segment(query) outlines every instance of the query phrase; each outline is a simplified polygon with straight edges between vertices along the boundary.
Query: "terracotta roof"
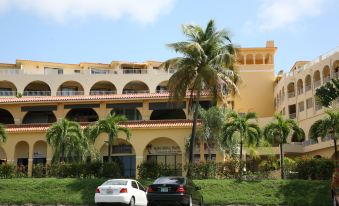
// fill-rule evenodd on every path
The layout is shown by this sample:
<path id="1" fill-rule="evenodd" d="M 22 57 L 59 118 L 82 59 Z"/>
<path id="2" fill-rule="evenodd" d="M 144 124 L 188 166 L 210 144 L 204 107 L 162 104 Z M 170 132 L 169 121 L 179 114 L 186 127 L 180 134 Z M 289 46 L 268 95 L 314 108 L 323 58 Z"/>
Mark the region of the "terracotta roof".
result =
<path id="1" fill-rule="evenodd" d="M 169 97 L 169 93 L 144 93 L 142 94 L 122 94 L 100 95 L 92 95 L 86 96 L 82 95 L 76 96 L 43 96 L 29 97 L 27 96 L 19 98 L 13 97 L 0 98 L 0 104 L 13 103 L 25 103 L 40 102 L 38 103 L 45 102 L 49 102 L 80 101 L 85 101 L 110 100 L 116 100 L 137 99 L 152 99 L 157 98 L 162 99 L 166 99 Z M 203 92 L 200 96 L 209 96 L 207 92 Z"/>
<path id="2" fill-rule="evenodd" d="M 181 127 L 191 127 L 192 125 L 192 121 L 190 120 L 142 120 L 140 121 L 129 121 L 125 124 L 121 124 L 121 125 L 125 125 L 129 128 L 165 128 L 172 127 L 176 128 Z M 10 125 L 6 125 L 6 131 L 9 133 L 33 132 L 43 132 L 47 130 L 51 125 L 50 123 L 45 123 L 47 124 L 32 124 Z M 81 123 L 81 127 L 84 128 L 90 123 Z"/>

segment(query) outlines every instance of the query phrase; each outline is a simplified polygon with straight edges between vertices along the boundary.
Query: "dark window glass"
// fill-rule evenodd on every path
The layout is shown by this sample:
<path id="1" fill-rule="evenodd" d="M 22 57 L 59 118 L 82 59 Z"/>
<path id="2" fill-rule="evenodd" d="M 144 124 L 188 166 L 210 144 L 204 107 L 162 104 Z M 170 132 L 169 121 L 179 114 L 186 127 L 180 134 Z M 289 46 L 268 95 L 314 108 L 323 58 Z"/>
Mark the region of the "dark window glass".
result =
<path id="1" fill-rule="evenodd" d="M 153 183 L 158 184 L 184 184 L 185 182 L 185 178 L 181 177 L 163 177 L 159 178 Z"/>
<path id="2" fill-rule="evenodd" d="M 134 181 L 132 181 L 132 187 L 138 189 L 137 183 Z"/>

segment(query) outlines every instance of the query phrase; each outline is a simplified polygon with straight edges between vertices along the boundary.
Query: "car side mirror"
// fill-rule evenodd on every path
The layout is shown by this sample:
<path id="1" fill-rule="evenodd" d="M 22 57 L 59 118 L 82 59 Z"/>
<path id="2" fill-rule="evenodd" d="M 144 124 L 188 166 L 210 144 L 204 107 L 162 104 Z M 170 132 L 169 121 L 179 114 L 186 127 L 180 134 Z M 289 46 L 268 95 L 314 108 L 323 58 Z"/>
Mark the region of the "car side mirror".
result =
<path id="1" fill-rule="evenodd" d="M 200 186 L 196 186 L 195 189 L 197 190 L 201 190 L 201 187 Z"/>

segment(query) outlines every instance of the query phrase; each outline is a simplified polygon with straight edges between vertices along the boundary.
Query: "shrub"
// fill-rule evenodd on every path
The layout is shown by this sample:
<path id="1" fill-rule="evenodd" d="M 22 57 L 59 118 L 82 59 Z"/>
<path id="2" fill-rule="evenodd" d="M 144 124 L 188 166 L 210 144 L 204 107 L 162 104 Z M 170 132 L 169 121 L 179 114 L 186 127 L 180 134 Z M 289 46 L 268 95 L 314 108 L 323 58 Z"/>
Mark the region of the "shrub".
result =
<path id="1" fill-rule="evenodd" d="M 335 161 L 330 159 L 316 158 L 298 158 L 296 161 L 296 171 L 298 174 L 298 178 L 302 179 L 323 180 L 327 180 L 331 179 L 332 173 L 334 172 L 335 166 Z"/>
<path id="2" fill-rule="evenodd" d="M 13 178 L 15 175 L 15 170 L 16 168 L 14 164 L 4 164 L 0 165 L 0 178 Z"/>
<path id="3" fill-rule="evenodd" d="M 153 179 L 157 178 L 161 176 L 166 176 L 181 175 L 182 173 L 181 166 L 179 165 L 176 169 L 170 166 L 171 165 L 159 164 L 153 161 L 144 161 L 137 167 L 139 178 L 144 179 L 150 178 Z"/>
<path id="4" fill-rule="evenodd" d="M 121 177 L 121 169 L 119 164 L 115 162 L 110 162 L 112 163 L 103 163 L 102 172 L 101 176 L 107 178 L 117 178 Z"/>
<path id="5" fill-rule="evenodd" d="M 205 162 L 193 163 L 187 166 L 187 170 L 190 166 L 192 178 L 195 179 L 206 179 L 217 178 L 217 170 L 218 166 L 216 162 L 212 161 L 203 161 Z"/>
<path id="6" fill-rule="evenodd" d="M 32 176 L 35 177 L 39 178 L 47 176 L 46 175 L 46 166 L 43 164 L 33 164 L 33 167 Z"/>

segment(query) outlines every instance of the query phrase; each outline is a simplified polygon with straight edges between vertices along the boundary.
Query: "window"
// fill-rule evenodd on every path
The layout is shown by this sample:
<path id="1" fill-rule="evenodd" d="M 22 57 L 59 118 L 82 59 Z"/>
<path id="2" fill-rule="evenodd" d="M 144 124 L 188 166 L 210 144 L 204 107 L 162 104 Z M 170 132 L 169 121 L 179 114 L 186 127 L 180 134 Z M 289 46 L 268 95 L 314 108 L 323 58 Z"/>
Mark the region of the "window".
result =
<path id="1" fill-rule="evenodd" d="M 80 70 L 74 70 L 74 73 L 79 74 L 80 74 Z"/>
<path id="2" fill-rule="evenodd" d="M 54 75 L 53 74 L 61 75 L 63 74 L 63 70 L 62 68 L 58 68 L 44 67 L 44 73 L 49 75 L 50 74 Z"/>
<path id="3" fill-rule="evenodd" d="M 132 187 L 138 189 L 137 183 L 134 181 L 132 181 Z"/>
<path id="4" fill-rule="evenodd" d="M 91 68 L 91 74 L 109 74 L 112 72 L 108 69 L 99 69 Z"/>
<path id="5" fill-rule="evenodd" d="M 313 100 L 314 99 L 310 98 L 306 100 L 306 108 L 308 109 L 313 108 Z"/>
<path id="6" fill-rule="evenodd" d="M 304 101 L 298 103 L 299 112 L 303 112 L 304 110 Z"/>
<path id="7" fill-rule="evenodd" d="M 315 104 L 315 108 L 317 112 L 319 110 L 322 109 L 322 107 L 321 103 L 320 103 L 316 101 Z"/>
<path id="8" fill-rule="evenodd" d="M 144 187 L 138 182 L 137 182 L 139 189 L 143 191 L 146 191 Z"/>

